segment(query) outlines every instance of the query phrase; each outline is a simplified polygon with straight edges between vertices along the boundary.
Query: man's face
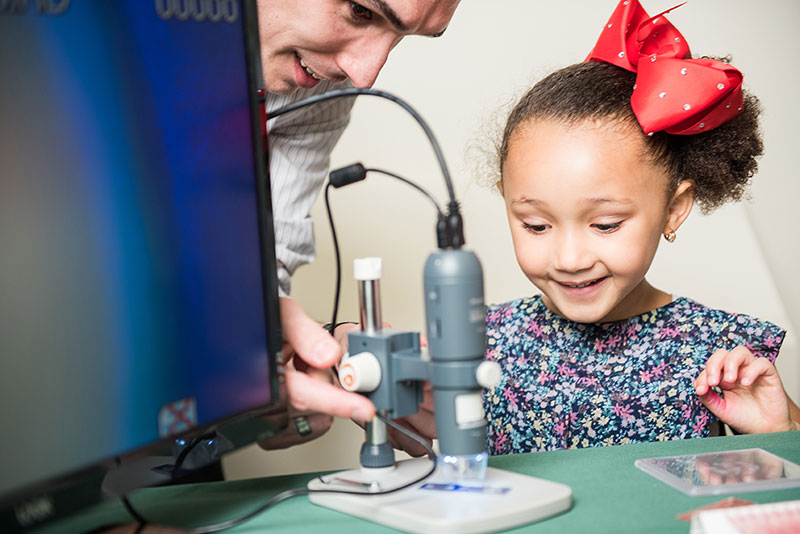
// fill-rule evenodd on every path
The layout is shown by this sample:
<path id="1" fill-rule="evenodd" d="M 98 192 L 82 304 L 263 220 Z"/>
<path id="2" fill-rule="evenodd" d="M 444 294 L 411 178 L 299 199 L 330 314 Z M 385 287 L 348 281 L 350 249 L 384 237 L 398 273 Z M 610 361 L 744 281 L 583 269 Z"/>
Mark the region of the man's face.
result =
<path id="1" fill-rule="evenodd" d="M 364 88 L 372 86 L 390 51 L 408 34 L 438 36 L 445 30 L 460 0 L 258 0 L 258 16 L 263 73 L 266 89 L 273 93 L 289 94 L 300 88 L 311 88 L 322 79 L 337 81 L 349 79 L 355 87 Z"/>

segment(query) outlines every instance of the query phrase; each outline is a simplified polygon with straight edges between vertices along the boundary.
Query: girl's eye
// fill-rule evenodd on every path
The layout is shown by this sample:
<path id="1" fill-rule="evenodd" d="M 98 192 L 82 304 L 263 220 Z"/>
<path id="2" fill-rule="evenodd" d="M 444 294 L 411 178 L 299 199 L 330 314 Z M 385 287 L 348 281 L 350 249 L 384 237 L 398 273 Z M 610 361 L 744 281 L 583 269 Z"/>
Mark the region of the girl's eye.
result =
<path id="1" fill-rule="evenodd" d="M 358 21 L 367 21 L 372 20 L 373 12 L 369 9 L 353 1 L 349 1 L 353 18 Z"/>
<path id="2" fill-rule="evenodd" d="M 542 233 L 547 230 L 547 225 L 539 224 L 533 224 L 523 223 L 522 225 L 524 229 L 525 229 L 532 233 L 537 234 Z"/>
<path id="3" fill-rule="evenodd" d="M 610 233 L 614 231 L 620 227 L 622 223 L 622 221 L 619 222 L 606 224 L 597 224 L 591 225 L 595 228 L 601 232 L 606 233 Z"/>

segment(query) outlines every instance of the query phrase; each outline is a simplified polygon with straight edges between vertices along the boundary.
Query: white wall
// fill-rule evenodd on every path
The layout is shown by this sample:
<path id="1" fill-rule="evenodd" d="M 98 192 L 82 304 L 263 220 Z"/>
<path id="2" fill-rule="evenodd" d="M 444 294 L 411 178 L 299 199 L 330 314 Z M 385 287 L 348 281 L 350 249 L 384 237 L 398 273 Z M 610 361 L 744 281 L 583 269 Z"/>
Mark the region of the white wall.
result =
<path id="1" fill-rule="evenodd" d="M 796 328 L 800 326 L 800 283 L 795 273 L 800 257 L 800 212 L 795 205 L 800 196 L 794 131 L 800 124 L 798 57 L 800 42 L 795 26 L 800 19 L 800 1 L 693 0 L 668 16 L 689 41 L 694 54 L 733 55 L 734 64 L 745 73 L 745 85 L 762 99 L 766 149 L 749 203 L 726 207 L 708 217 L 693 214 L 672 245 L 663 244 L 648 277 L 656 286 L 715 307 L 752 314 L 777 323 L 790 331 L 778 361 L 788 392 L 800 400 L 800 366 Z M 558 67 L 583 60 L 617 3 L 613 0 L 575 0 L 552 2 L 524 0 L 464 0 L 442 39 L 409 38 L 396 49 L 375 86 L 392 91 L 410 102 L 429 122 L 442 145 L 464 210 L 467 242 L 483 261 L 487 303 L 499 302 L 536 292 L 516 265 L 501 199 L 496 193 L 476 185 L 467 146 L 487 141 L 484 126 L 498 108 L 513 101 L 537 79 Z M 345 271 L 340 318 L 357 318 L 355 285 L 350 281 L 353 257 L 380 256 L 384 257 L 383 318 L 404 329 L 423 329 L 422 264 L 435 245 L 433 230 L 434 215 L 428 202 L 411 188 L 375 174 L 366 182 L 331 194 Z M 432 152 L 417 125 L 395 105 L 365 96 L 356 103 L 351 125 L 334 153 L 334 167 L 356 161 L 390 170 L 417 181 L 443 200 L 446 192 Z M 308 445 L 278 452 L 264 452 L 253 446 L 225 461 L 231 478 L 356 466 L 362 432 L 349 421 L 339 421 L 330 434 Z M 321 323 L 329 320 L 333 291 L 333 256 L 323 201 L 314 208 L 318 249 L 318 261 L 300 270 L 293 281 L 293 294 Z M 644 7 L 653 15 L 674 5 L 675 0 L 643 0 Z"/>

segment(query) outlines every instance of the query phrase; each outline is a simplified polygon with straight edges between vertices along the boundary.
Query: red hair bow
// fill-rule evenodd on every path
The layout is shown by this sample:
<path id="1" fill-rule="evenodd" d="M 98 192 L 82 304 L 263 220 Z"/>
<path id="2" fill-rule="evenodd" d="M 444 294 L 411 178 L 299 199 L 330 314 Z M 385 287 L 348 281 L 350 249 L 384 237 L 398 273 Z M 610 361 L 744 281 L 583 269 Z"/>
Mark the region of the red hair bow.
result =
<path id="1" fill-rule="evenodd" d="M 742 73 L 731 65 L 711 59 L 692 59 L 688 45 L 678 30 L 664 17 L 672 8 L 653 17 L 649 16 L 636 0 L 622 0 L 618 5 L 586 60 L 610 63 L 637 74 L 631 101 L 633 111 L 644 132 L 648 134 L 663 130 L 671 134 L 685 135 L 699 133 L 716 128 L 740 113 L 743 105 L 742 88 Z"/>

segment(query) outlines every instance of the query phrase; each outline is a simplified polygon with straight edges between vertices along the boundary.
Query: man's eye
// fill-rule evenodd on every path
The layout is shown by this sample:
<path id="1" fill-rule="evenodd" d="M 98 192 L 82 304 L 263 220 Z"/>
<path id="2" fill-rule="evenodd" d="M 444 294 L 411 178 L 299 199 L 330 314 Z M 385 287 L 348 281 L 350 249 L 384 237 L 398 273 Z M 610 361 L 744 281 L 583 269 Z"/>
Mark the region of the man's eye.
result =
<path id="1" fill-rule="evenodd" d="M 355 2 L 349 1 L 353 17 L 357 20 L 372 20 L 373 12 L 369 9 Z"/>

